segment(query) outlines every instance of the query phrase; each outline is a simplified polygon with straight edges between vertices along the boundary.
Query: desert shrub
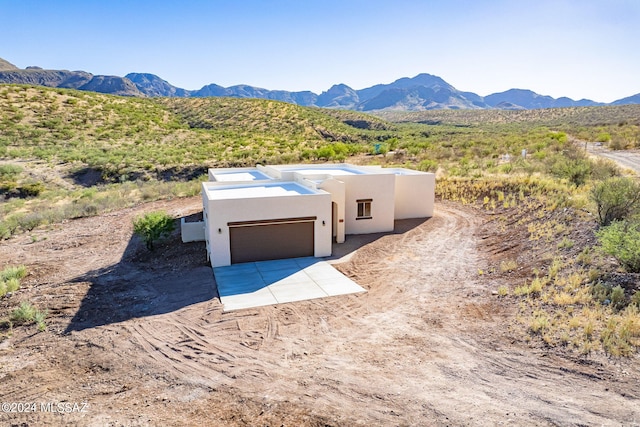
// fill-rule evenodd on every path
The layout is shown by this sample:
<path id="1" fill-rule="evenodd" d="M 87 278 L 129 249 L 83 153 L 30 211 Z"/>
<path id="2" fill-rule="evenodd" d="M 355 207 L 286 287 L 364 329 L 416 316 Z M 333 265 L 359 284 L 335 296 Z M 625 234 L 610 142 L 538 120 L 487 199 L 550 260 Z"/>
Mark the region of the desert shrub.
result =
<path id="1" fill-rule="evenodd" d="M 591 293 L 595 301 L 602 305 L 607 305 L 610 301 L 610 295 L 611 287 L 602 282 L 598 282 L 591 286 Z"/>
<path id="2" fill-rule="evenodd" d="M 601 142 L 605 143 L 611 141 L 611 136 L 609 133 L 605 132 L 602 132 L 597 135 L 596 140 L 597 142 Z"/>
<path id="3" fill-rule="evenodd" d="M 618 285 L 611 290 L 610 298 L 612 307 L 617 310 L 620 310 L 626 307 L 626 302 L 624 290 L 621 286 Z"/>
<path id="4" fill-rule="evenodd" d="M 19 279 L 15 278 L 9 278 L 5 283 L 6 291 L 7 293 L 12 292 L 14 292 L 19 289 L 20 283 Z"/>
<path id="5" fill-rule="evenodd" d="M 328 160 L 333 158 L 337 155 L 334 149 L 331 145 L 326 145 L 322 147 L 321 147 L 316 150 L 316 157 L 319 159 L 323 159 Z"/>
<path id="6" fill-rule="evenodd" d="M 0 272 L 0 297 L 4 296 L 5 294 L 10 292 L 14 292 L 19 289 L 20 285 L 20 280 L 25 276 L 27 271 L 25 266 L 19 266 L 15 267 L 7 267 Z"/>
<path id="7" fill-rule="evenodd" d="M 636 221 L 616 221 L 599 230 L 596 234 L 599 241 L 604 252 L 615 257 L 627 271 L 636 273 L 640 271 L 640 222 Z"/>
<path id="8" fill-rule="evenodd" d="M 608 159 L 600 158 L 592 161 L 591 178 L 598 180 L 604 180 L 613 177 L 621 175 L 620 169 L 615 162 Z"/>
<path id="9" fill-rule="evenodd" d="M 42 332 L 46 329 L 46 325 L 45 320 L 47 315 L 47 311 L 44 311 L 36 310 L 33 320 L 36 323 L 38 330 Z"/>
<path id="10" fill-rule="evenodd" d="M 438 168 L 438 162 L 434 160 L 426 159 L 421 161 L 418 165 L 418 170 L 428 172 L 435 172 Z"/>
<path id="11" fill-rule="evenodd" d="M 44 218 L 42 213 L 38 212 L 34 212 L 21 216 L 17 218 L 18 225 L 23 229 L 27 231 L 31 231 L 40 225 L 44 223 Z"/>
<path id="12" fill-rule="evenodd" d="M 592 189 L 590 193 L 590 198 L 596 205 L 598 219 L 601 225 L 606 226 L 614 221 L 626 219 L 636 212 L 640 211 L 640 185 L 630 178 L 618 177 L 614 177 L 605 180 L 596 184 Z"/>
<path id="13" fill-rule="evenodd" d="M 0 221 L 0 240 L 5 240 L 10 238 L 13 233 L 12 232 L 8 225 L 4 221 Z"/>
<path id="14" fill-rule="evenodd" d="M 13 267 L 7 267 L 0 272 L 0 280 L 5 281 L 12 279 L 17 279 L 19 280 L 25 277 L 27 272 L 26 267 L 23 265 L 19 266 Z"/>
<path id="15" fill-rule="evenodd" d="M 558 244 L 557 247 L 559 249 L 572 249 L 575 243 L 574 241 L 565 236 Z"/>
<path id="16" fill-rule="evenodd" d="M 0 179 L 4 179 L 11 178 L 18 174 L 22 172 L 22 167 L 18 165 L 10 164 L 6 164 L 4 165 L 0 165 Z"/>
<path id="17" fill-rule="evenodd" d="M 608 148 L 612 150 L 622 150 L 626 148 L 627 148 L 627 142 L 623 140 L 620 138 L 616 138 L 611 140 L 608 144 Z"/>
<path id="18" fill-rule="evenodd" d="M 640 308 L 640 291 L 636 291 L 632 296 L 631 299 L 631 303 L 635 305 L 638 308 Z"/>
<path id="19" fill-rule="evenodd" d="M 567 179 L 572 183 L 577 186 L 583 185 L 591 174 L 591 164 L 588 159 L 582 158 L 571 158 L 560 155 L 555 155 L 549 167 L 549 172 L 556 177 Z"/>
<path id="20" fill-rule="evenodd" d="M 23 324 L 36 323 L 37 327 L 39 331 L 44 331 L 46 328 L 45 320 L 47 316 L 47 311 L 41 311 L 29 302 L 23 301 L 17 308 L 12 311 L 8 319 L 15 324 Z"/>
<path id="21" fill-rule="evenodd" d="M 8 239 L 15 233 L 19 226 L 16 216 L 12 216 L 4 219 L 0 220 L 0 240 Z"/>
<path id="22" fill-rule="evenodd" d="M 10 319 L 13 323 L 18 324 L 30 323 L 34 321 L 37 310 L 31 303 L 22 301 L 17 308 L 12 311 L 10 315 Z"/>
<path id="23" fill-rule="evenodd" d="M 500 271 L 503 272 L 510 272 L 516 270 L 518 266 L 518 264 L 516 260 L 505 260 L 501 262 L 500 267 Z"/>
<path id="24" fill-rule="evenodd" d="M 38 181 L 33 183 L 29 183 L 25 184 L 18 188 L 21 197 L 36 197 L 41 194 L 44 189 L 44 185 Z"/>
<path id="25" fill-rule="evenodd" d="M 136 218 L 133 223 L 134 227 L 134 233 L 142 237 L 148 250 L 153 250 L 154 248 L 153 244 L 162 237 L 171 234 L 175 227 L 174 219 L 165 212 L 161 211 L 157 211 L 148 213 L 141 217 Z"/>

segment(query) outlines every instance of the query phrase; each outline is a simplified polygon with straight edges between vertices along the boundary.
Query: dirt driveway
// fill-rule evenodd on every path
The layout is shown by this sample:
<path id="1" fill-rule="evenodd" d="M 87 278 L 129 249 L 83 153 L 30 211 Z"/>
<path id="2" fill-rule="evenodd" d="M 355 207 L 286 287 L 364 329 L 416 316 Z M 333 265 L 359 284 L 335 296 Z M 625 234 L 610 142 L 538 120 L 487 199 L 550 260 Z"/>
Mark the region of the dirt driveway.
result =
<path id="1" fill-rule="evenodd" d="M 640 424 L 640 375 L 636 360 L 610 360 L 594 357 L 572 361 L 549 350 L 529 348 L 509 331 L 515 309 L 493 294 L 498 285 L 479 272 L 488 268 L 490 253 L 486 242 L 503 238 L 487 226 L 482 213 L 452 203 L 438 203 L 433 219 L 403 223 L 395 234 L 362 237 L 369 242 L 338 268 L 366 289 L 366 293 L 223 313 L 201 243 L 181 244 L 176 237 L 149 256 L 140 241 L 131 238 L 131 219 L 140 212 L 162 208 L 179 217 L 200 210 L 199 198 L 154 203 L 93 218 L 75 220 L 0 244 L 0 265 L 25 263 L 31 272 L 22 290 L 0 302 L 0 317 L 24 299 L 49 310 L 48 331 L 38 334 L 33 326 L 15 328 L 0 345 L 0 402 L 37 402 L 37 411 L 25 414 L 0 412 L 0 425 L 284 425 L 288 426 L 399 425 L 634 425 Z M 42 412 L 40 402 L 87 402 L 85 412 L 61 413 Z"/>

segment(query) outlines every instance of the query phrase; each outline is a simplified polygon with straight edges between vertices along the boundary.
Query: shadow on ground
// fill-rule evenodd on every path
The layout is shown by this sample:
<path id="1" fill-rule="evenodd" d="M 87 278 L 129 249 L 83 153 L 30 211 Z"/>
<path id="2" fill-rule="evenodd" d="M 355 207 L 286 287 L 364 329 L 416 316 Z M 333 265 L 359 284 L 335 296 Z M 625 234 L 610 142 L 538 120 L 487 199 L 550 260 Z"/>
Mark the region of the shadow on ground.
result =
<path id="1" fill-rule="evenodd" d="M 358 249 L 379 239 L 385 236 L 393 234 L 402 234 L 406 233 L 428 221 L 431 218 L 418 218 L 416 219 L 412 219 L 396 220 L 394 223 L 394 230 L 391 232 L 375 233 L 355 235 L 347 235 L 344 243 L 340 244 L 334 243 L 332 247 L 332 256 L 324 258 L 324 259 L 333 263 L 348 259 L 348 257 L 354 254 Z"/>
<path id="2" fill-rule="evenodd" d="M 142 241 L 136 236 L 132 237 L 119 263 L 104 269 L 92 271 L 75 279 L 75 283 L 89 283 L 89 289 L 65 332 L 77 331 L 125 321 L 129 319 L 163 314 L 176 311 L 191 305 L 211 300 L 219 297 L 212 269 L 206 259 L 205 242 L 182 243 L 180 239 L 179 226 L 178 231 L 174 232 L 170 238 L 157 244 L 153 252 L 148 252 Z M 342 260 L 355 252 L 359 248 L 390 234 L 403 234 L 424 223 L 428 218 L 395 221 L 394 232 L 357 235 L 348 235 L 344 244 L 333 244 L 333 256 L 324 259 L 332 262 Z M 281 274 L 280 281 L 292 273 L 288 271 L 280 271 L 273 274 Z"/>
<path id="3" fill-rule="evenodd" d="M 216 298 L 217 294 L 212 270 L 206 259 L 205 242 L 182 243 L 178 231 L 164 241 L 158 243 L 155 250 L 151 252 L 146 249 L 143 242 L 136 236 L 132 237 L 119 263 L 104 269 L 92 271 L 75 279 L 75 283 L 89 283 L 89 289 L 65 332 L 78 331 L 128 320 L 134 318 L 150 316 L 172 312 L 188 306 Z"/>

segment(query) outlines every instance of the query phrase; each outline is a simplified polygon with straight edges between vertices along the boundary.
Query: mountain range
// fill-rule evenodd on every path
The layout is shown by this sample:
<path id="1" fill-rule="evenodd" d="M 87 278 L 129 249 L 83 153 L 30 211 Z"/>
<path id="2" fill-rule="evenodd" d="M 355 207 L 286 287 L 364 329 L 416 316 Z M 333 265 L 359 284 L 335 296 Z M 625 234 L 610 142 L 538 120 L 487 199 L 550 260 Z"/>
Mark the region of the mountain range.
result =
<path id="1" fill-rule="evenodd" d="M 123 77 L 117 76 L 94 75 L 86 71 L 47 70 L 33 66 L 21 69 L 0 57 L 0 84 L 24 84 L 85 90 L 124 96 L 149 97 L 227 97 L 271 99 L 306 106 L 363 111 L 385 110 L 408 111 L 418 111 L 434 109 L 504 109 L 508 110 L 632 104 L 640 104 L 640 93 L 606 104 L 586 99 L 576 101 L 566 97 L 556 98 L 540 95 L 532 91 L 523 89 L 512 89 L 483 97 L 472 92 L 459 91 L 440 77 L 424 73 L 411 78 L 404 77 L 388 84 L 379 84 L 365 89 L 355 90 L 344 84 L 337 84 L 319 95 L 309 91 L 292 92 L 281 90 L 271 90 L 245 85 L 225 87 L 214 84 L 207 85 L 198 90 L 188 90 L 176 87 L 156 75 L 147 73 L 130 73 Z"/>

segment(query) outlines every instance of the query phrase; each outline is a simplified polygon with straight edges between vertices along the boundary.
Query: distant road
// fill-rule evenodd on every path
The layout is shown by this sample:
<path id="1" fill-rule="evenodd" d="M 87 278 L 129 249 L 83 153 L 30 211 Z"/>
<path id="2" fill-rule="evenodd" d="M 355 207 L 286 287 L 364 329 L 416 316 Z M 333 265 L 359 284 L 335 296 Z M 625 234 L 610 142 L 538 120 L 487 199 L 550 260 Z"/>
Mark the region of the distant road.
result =
<path id="1" fill-rule="evenodd" d="M 634 150 L 609 150 L 601 146 L 597 146 L 593 143 L 587 143 L 587 151 L 591 154 L 607 158 L 616 162 L 621 166 L 625 168 L 631 169 L 638 174 L 640 174 L 640 151 Z"/>

